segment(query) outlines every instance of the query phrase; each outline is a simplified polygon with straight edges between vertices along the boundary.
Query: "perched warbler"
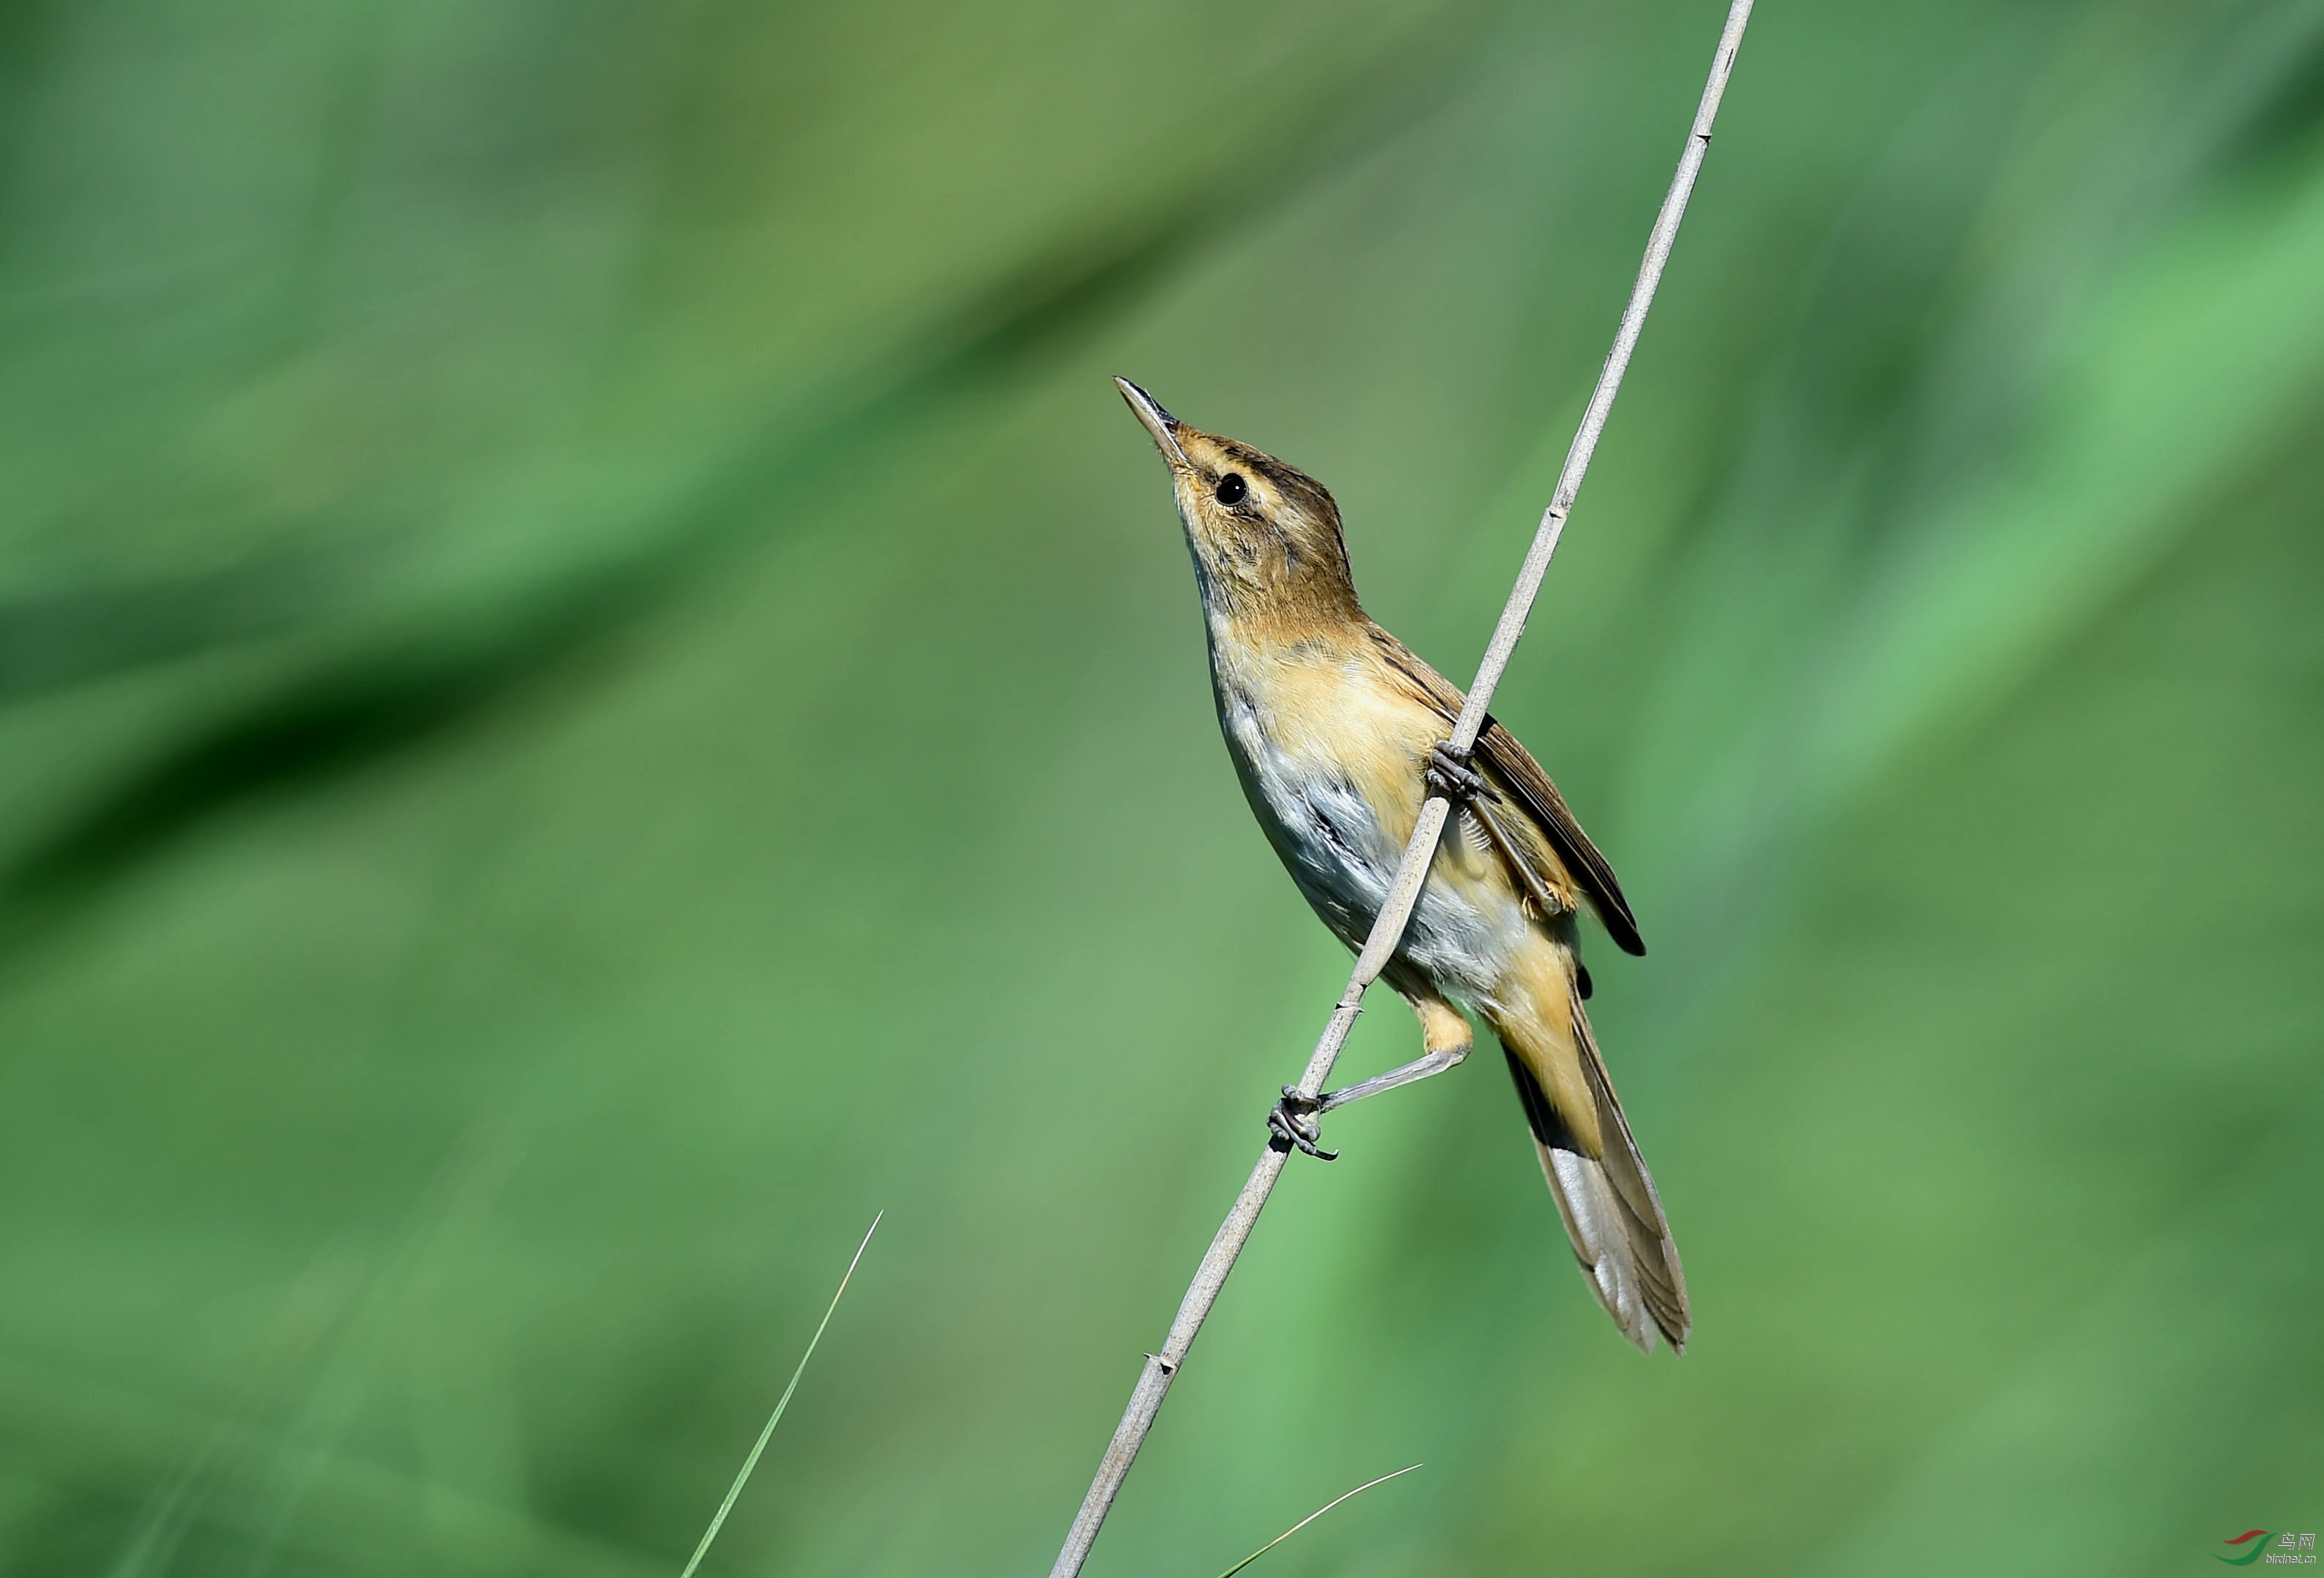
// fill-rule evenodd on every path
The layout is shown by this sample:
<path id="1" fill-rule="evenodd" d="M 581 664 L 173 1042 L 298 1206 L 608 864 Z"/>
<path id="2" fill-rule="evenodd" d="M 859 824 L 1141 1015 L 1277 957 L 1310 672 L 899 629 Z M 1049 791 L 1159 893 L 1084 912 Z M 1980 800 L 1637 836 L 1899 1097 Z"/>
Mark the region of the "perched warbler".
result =
<path id="1" fill-rule="evenodd" d="M 1659 1197 L 1614 1090 L 1582 1006 L 1592 986 L 1581 961 L 1577 918 L 1587 909 L 1627 953 L 1644 954 L 1643 940 L 1614 874 L 1532 755 L 1499 724 L 1489 721 L 1469 761 L 1443 748 L 1464 694 L 1364 614 L 1353 585 L 1335 501 L 1315 480 L 1253 448 L 1181 423 L 1136 383 L 1115 382 L 1161 453 L 1170 476 L 1204 606 L 1215 701 L 1229 753 L 1251 809 L 1292 879 L 1328 928 L 1353 951 L 1366 940 L 1428 794 L 1446 792 L 1455 807 L 1402 941 L 1382 976 L 1420 1019 L 1425 1056 L 1392 1071 L 1313 1099 L 1289 1089 L 1268 1120 L 1279 1144 L 1322 1157 L 1316 1115 L 1460 1065 L 1473 1044 L 1464 1010 L 1480 1014 L 1500 1039 L 1545 1177 L 1585 1276 L 1625 1335 L 1650 1352 L 1658 1334 L 1682 1349 L 1691 1324 L 1683 1269 Z"/>

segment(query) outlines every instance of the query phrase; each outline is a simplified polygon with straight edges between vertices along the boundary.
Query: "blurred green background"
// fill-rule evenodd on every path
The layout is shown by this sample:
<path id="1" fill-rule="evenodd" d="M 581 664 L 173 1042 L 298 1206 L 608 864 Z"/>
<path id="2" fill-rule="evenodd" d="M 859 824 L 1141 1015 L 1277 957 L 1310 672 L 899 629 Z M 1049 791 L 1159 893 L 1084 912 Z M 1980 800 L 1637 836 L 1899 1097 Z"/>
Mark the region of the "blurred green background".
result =
<path id="1" fill-rule="evenodd" d="M 104 1575 L 676 1573 L 877 1209 L 888 1221 L 706 1573 L 1043 1573 L 1100 1450 L 1346 970 L 1252 827 L 1215 736 L 1192 582 L 1158 466 L 1106 375 L 1311 470 L 1337 490 L 1370 609 L 1450 674 L 1470 673 L 1595 374 L 1702 83 L 1721 6 L 1582 3 L 775 7 L 745 0 L 14 0 L 0 31 L 0 1571 Z M 1092 1573 L 1211 1574 L 1343 1488 L 1420 1460 L 1266 1560 L 1287 1574 L 2193 1573 L 2242 1530 L 2324 1527 L 2324 5 L 1795 1 L 1757 17 L 1663 298 L 1501 703 L 1625 876 L 1653 953 L 1595 952 L 1598 1022 L 1687 1255 L 1699 1335 L 1683 1361 L 1630 1352 L 1575 1274 L 1497 1059 L 1332 1121 L 1340 1164 L 1294 1166 L 1128 1487 Z M 1412 1054 L 1410 1019 L 1383 996 L 1342 1067 L 1366 1073 Z"/>

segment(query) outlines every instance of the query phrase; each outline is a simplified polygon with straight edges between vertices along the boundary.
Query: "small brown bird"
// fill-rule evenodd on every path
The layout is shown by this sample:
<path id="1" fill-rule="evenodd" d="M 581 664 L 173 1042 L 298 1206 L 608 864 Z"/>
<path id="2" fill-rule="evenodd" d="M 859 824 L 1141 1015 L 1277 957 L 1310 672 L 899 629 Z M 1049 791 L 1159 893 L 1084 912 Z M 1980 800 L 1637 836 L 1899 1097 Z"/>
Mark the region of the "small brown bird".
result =
<path id="1" fill-rule="evenodd" d="M 1456 807 L 1398 950 L 1383 975 L 1421 1020 L 1425 1056 L 1403 1067 L 1305 1102 L 1290 1090 L 1269 1120 L 1281 1142 L 1321 1157 L 1315 1115 L 1458 1066 L 1473 1045 L 1464 1009 L 1480 1014 L 1500 1039 L 1550 1187 L 1580 1262 L 1599 1298 L 1631 1342 L 1651 1352 L 1657 1333 L 1682 1349 L 1691 1324 L 1683 1271 L 1660 1201 L 1613 1088 L 1582 1004 L 1592 987 L 1580 957 L 1577 917 L 1587 908 L 1628 953 L 1645 949 L 1615 876 L 1534 758 L 1497 722 L 1486 724 L 1471 763 L 1442 750 L 1464 694 L 1365 614 L 1356 595 L 1334 500 L 1316 481 L 1259 450 L 1180 423 L 1134 383 L 1115 381 L 1167 464 L 1204 604 L 1217 712 L 1234 769 L 1262 829 L 1311 907 L 1348 948 L 1360 950 L 1431 789 L 1450 794 Z"/>

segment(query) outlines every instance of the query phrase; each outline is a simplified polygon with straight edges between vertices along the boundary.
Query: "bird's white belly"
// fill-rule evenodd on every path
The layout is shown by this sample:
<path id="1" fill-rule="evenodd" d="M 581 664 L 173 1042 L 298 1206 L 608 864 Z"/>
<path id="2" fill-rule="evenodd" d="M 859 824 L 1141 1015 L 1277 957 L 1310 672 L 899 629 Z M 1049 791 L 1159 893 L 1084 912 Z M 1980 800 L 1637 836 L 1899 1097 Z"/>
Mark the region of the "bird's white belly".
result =
<path id="1" fill-rule="evenodd" d="M 1404 843 L 1383 826 L 1379 815 L 1324 752 L 1288 748 L 1266 733 L 1250 704 L 1230 696 L 1222 705 L 1222 726 L 1254 812 L 1295 881 L 1323 922 L 1351 949 L 1360 949 L 1381 907 L 1403 854 Z M 1464 833 L 1457 822 L 1449 827 L 1398 950 L 1398 958 L 1416 967 L 1447 994 L 1470 1002 L 1489 1001 L 1532 927 L 1518 902 L 1498 883 L 1463 880 L 1453 868 L 1479 852 L 1451 847 Z"/>

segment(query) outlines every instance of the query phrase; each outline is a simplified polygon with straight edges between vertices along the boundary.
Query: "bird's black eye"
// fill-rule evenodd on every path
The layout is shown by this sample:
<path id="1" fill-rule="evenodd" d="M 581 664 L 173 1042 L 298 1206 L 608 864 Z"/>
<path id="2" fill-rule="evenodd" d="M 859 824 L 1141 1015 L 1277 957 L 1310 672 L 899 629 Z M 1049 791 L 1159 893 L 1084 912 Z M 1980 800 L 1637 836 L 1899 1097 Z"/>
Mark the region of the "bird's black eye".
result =
<path id="1" fill-rule="evenodd" d="M 1247 496 L 1249 490 L 1244 478 L 1238 473 L 1230 472 L 1222 476 L 1216 486 L 1215 494 L 1220 503 L 1230 506 L 1239 503 Z"/>

